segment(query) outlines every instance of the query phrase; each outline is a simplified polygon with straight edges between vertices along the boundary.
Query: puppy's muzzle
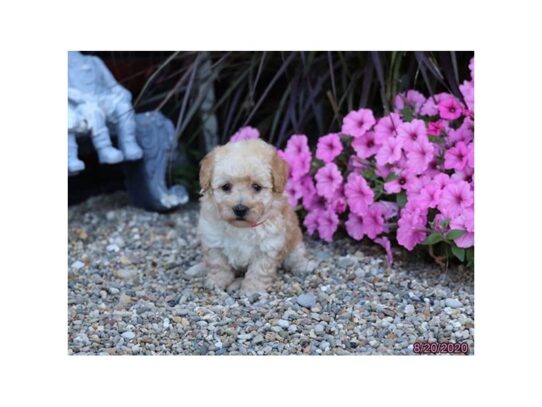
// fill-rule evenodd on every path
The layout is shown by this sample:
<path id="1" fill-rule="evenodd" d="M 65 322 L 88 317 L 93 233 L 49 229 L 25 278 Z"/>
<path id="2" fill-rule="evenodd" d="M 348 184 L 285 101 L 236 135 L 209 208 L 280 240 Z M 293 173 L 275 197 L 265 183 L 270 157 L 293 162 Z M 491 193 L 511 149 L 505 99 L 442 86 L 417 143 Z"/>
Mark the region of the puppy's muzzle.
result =
<path id="1" fill-rule="evenodd" d="M 238 219 L 243 219 L 247 213 L 249 209 L 247 206 L 240 204 L 238 204 L 232 208 L 234 213 Z"/>

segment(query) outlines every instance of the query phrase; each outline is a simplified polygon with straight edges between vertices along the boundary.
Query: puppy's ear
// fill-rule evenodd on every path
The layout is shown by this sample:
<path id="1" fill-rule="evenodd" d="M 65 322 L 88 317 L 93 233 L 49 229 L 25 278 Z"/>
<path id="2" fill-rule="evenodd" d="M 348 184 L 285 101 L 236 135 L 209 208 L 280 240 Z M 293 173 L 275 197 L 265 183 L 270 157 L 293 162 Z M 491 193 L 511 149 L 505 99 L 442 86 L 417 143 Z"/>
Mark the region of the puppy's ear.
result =
<path id="1" fill-rule="evenodd" d="M 288 168 L 288 164 L 274 151 L 271 162 L 271 170 L 272 174 L 273 188 L 274 192 L 281 193 L 283 192 L 287 182 L 289 169 Z"/>
<path id="2" fill-rule="evenodd" d="M 212 171 L 213 171 L 215 155 L 216 153 L 216 148 L 210 152 L 201 160 L 200 165 L 199 180 L 201 189 L 200 193 L 207 191 L 211 186 Z"/>

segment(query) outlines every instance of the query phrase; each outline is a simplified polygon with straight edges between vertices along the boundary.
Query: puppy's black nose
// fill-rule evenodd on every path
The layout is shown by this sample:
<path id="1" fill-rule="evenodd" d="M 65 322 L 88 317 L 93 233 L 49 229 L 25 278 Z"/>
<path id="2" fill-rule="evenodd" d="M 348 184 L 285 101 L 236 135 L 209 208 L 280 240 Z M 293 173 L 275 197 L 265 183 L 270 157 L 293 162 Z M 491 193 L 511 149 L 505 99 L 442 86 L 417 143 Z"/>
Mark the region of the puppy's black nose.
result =
<path id="1" fill-rule="evenodd" d="M 233 209 L 234 214 L 239 218 L 243 218 L 245 216 L 249 209 L 247 206 L 240 204 L 234 206 Z"/>

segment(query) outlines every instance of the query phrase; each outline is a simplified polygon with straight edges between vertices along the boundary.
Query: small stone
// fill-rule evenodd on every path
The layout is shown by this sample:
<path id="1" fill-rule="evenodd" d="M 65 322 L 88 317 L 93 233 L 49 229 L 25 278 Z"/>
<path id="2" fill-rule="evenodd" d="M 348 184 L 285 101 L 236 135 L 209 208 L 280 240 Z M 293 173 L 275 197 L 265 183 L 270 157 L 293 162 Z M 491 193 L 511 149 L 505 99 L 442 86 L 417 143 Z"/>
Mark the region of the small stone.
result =
<path id="1" fill-rule="evenodd" d="M 276 324 L 282 328 L 287 329 L 289 326 L 290 325 L 289 322 L 283 319 L 281 319 L 277 321 Z"/>
<path id="2" fill-rule="evenodd" d="M 452 308 L 459 308 L 463 306 L 463 304 L 459 301 L 456 299 L 451 298 L 447 298 L 445 301 L 445 305 Z"/>
<path id="3" fill-rule="evenodd" d="M 356 258 L 352 256 L 348 255 L 349 256 L 340 257 L 337 262 L 338 267 L 345 269 L 350 267 L 356 264 L 357 262 Z"/>
<path id="4" fill-rule="evenodd" d="M 310 308 L 316 304 L 316 297 L 312 294 L 302 294 L 297 297 L 297 303 L 302 306 L 306 308 Z"/>
<path id="5" fill-rule="evenodd" d="M 415 310 L 414 306 L 412 304 L 408 304 L 405 308 L 404 310 L 405 314 L 410 315 L 414 314 Z"/>
<path id="6" fill-rule="evenodd" d="M 131 303 L 132 303 L 132 298 L 124 293 L 121 293 L 119 297 L 119 304 L 122 305 L 127 305 Z"/>
<path id="7" fill-rule="evenodd" d="M 129 340 L 133 339 L 135 337 L 135 333 L 134 333 L 130 331 L 125 331 L 127 332 L 124 332 L 121 336 L 126 339 Z"/>
<path id="8" fill-rule="evenodd" d="M 170 322 L 169 318 L 164 318 L 163 323 L 163 325 L 162 323 L 164 329 L 166 329 L 170 326 Z"/>
<path id="9" fill-rule="evenodd" d="M 326 341 L 322 341 L 319 346 L 321 350 L 325 351 L 329 350 L 330 346 L 330 343 Z"/>
<path id="10" fill-rule="evenodd" d="M 224 344 L 220 341 L 218 341 L 213 345 L 218 349 L 222 349 L 223 345 Z"/>
<path id="11" fill-rule="evenodd" d="M 78 270 L 84 267 L 85 265 L 84 263 L 78 260 L 74 262 L 73 262 L 71 266 L 73 269 Z"/>
<path id="12" fill-rule="evenodd" d="M 378 341 L 373 339 L 374 340 L 369 341 L 369 345 L 375 348 L 378 347 L 379 343 Z"/>
<path id="13" fill-rule="evenodd" d="M 109 287 L 108 290 L 110 294 L 114 295 L 118 294 L 120 290 L 118 288 L 114 287 Z"/>
<path id="14" fill-rule="evenodd" d="M 256 345 L 264 342 L 264 338 L 260 333 L 253 338 L 252 343 L 254 345 Z"/>
<path id="15" fill-rule="evenodd" d="M 323 325 L 324 324 L 317 324 L 314 328 L 314 332 L 317 334 L 321 334 L 323 333 L 325 329 Z"/>
<path id="16" fill-rule="evenodd" d="M 123 280 L 129 280 L 135 278 L 138 274 L 136 270 L 130 269 L 113 269 L 112 273 L 114 276 Z"/>
<path id="17" fill-rule="evenodd" d="M 248 333 L 249 334 L 240 334 L 236 337 L 240 340 L 247 340 L 252 338 L 252 334 Z"/>
<path id="18" fill-rule="evenodd" d="M 118 245 L 114 244 L 109 244 L 106 248 L 107 251 L 114 252 L 118 252 L 120 249 Z"/>

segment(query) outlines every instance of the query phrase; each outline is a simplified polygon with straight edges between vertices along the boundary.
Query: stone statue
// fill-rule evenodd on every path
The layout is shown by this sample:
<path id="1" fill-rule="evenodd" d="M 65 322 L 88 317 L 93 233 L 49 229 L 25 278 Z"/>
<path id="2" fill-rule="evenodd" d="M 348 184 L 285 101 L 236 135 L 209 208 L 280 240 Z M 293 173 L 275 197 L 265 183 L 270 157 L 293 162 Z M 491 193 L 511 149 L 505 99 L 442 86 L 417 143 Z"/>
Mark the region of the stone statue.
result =
<path id="1" fill-rule="evenodd" d="M 159 112 L 150 112 L 135 114 L 131 102 L 131 93 L 118 84 L 103 62 L 98 57 L 85 55 L 78 52 L 68 52 L 68 174 L 74 175 L 84 170 L 85 165 L 77 156 L 78 149 L 76 137 L 90 137 L 97 152 L 100 163 L 113 164 L 123 162 L 126 189 L 133 205 L 149 210 L 162 212 L 174 209 L 187 202 L 189 198 L 186 188 L 181 185 L 166 186 L 166 172 L 176 153 L 177 141 L 172 122 Z M 120 150 L 112 146 L 111 135 L 116 136 Z"/>
<path id="2" fill-rule="evenodd" d="M 85 164 L 77 158 L 77 150 L 76 135 L 85 133 L 89 134 L 96 150 L 100 163 L 113 164 L 118 163 L 124 160 L 131 161 L 142 158 L 143 152 L 136 142 L 135 131 L 136 124 L 134 111 L 131 102 L 131 96 L 130 92 L 117 83 L 115 79 L 102 61 L 97 57 L 82 54 L 76 51 L 70 51 L 68 55 L 68 172 L 72 174 L 82 171 Z M 117 136 L 120 150 L 116 149 L 111 143 L 110 128 Z"/>

